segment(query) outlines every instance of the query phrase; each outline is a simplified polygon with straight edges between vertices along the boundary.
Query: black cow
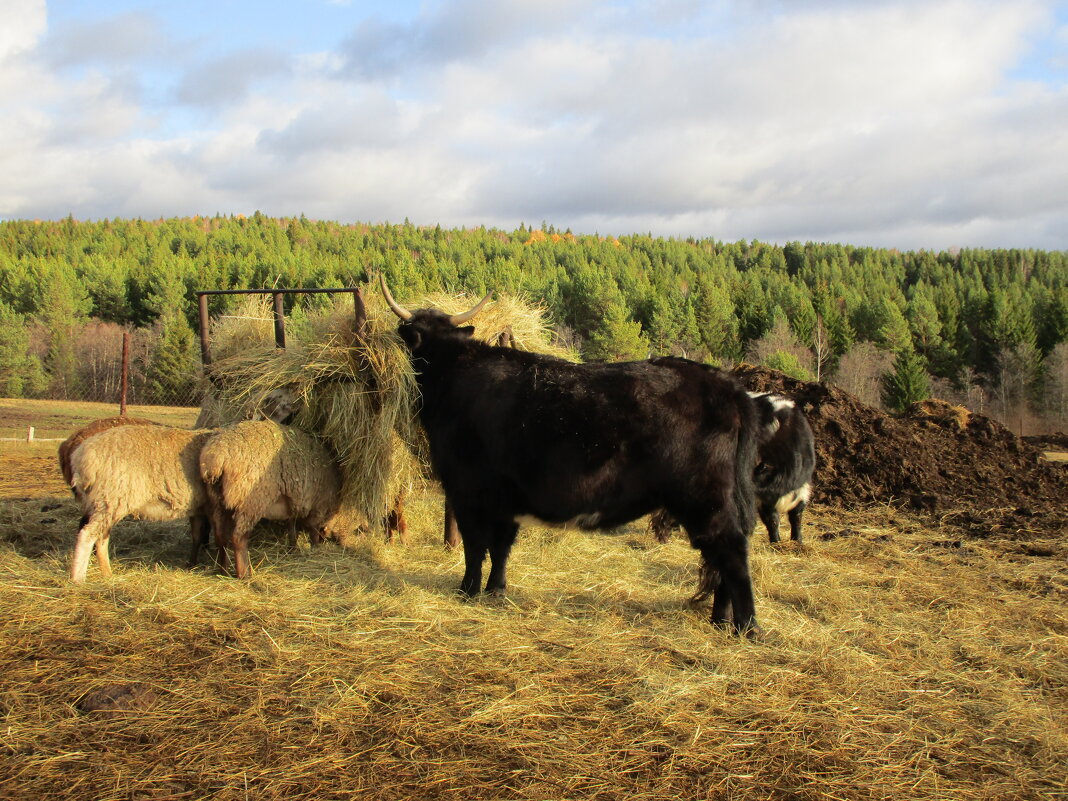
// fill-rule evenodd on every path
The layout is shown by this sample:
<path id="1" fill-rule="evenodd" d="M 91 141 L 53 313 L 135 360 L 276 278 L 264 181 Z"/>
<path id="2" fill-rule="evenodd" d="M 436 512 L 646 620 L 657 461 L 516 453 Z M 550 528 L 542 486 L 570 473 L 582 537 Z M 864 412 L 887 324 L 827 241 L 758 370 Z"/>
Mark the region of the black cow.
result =
<path id="1" fill-rule="evenodd" d="M 420 416 L 428 437 L 432 463 L 458 522 L 464 546 L 466 570 L 459 590 L 470 597 L 480 590 L 483 561 L 488 551 L 492 567 L 484 590 L 499 594 L 506 588 L 506 562 L 522 517 L 533 517 L 551 524 L 574 524 L 587 529 L 616 527 L 662 507 L 681 521 L 703 560 L 696 600 L 713 596 L 712 620 L 746 634 L 758 631 L 748 564 L 748 536 L 755 522 L 753 475 L 757 452 L 756 405 L 729 374 L 678 357 L 612 364 L 575 364 L 547 356 L 484 343 L 472 338 L 473 326 L 462 326 L 488 302 L 489 295 L 467 313 L 450 316 L 434 308 L 409 312 L 394 301 L 382 279 L 383 296 L 402 321 L 397 330 L 411 352 L 421 394 Z"/>
<path id="2" fill-rule="evenodd" d="M 779 542 L 779 515 L 787 511 L 793 541 L 801 541 L 801 519 L 811 494 L 811 483 L 815 465 L 814 436 L 805 416 L 792 400 L 770 393 L 749 393 L 757 405 L 761 440 L 754 477 L 758 513 L 768 532 L 771 543 Z M 657 540 L 667 542 L 674 522 L 666 511 L 661 510 L 652 516 L 651 527 Z"/>

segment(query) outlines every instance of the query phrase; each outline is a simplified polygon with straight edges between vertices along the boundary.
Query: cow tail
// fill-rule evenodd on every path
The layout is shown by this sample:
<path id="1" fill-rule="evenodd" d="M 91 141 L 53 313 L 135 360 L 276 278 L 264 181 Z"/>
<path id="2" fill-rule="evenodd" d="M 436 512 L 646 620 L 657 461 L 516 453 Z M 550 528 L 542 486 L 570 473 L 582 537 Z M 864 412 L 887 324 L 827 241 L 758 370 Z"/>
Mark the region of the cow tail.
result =
<path id="1" fill-rule="evenodd" d="M 756 526 L 756 510 L 754 472 L 758 459 L 759 440 L 757 414 L 755 405 L 749 396 L 741 392 L 738 403 L 739 411 L 739 428 L 736 446 L 734 499 L 739 525 L 743 534 L 748 537 Z"/>

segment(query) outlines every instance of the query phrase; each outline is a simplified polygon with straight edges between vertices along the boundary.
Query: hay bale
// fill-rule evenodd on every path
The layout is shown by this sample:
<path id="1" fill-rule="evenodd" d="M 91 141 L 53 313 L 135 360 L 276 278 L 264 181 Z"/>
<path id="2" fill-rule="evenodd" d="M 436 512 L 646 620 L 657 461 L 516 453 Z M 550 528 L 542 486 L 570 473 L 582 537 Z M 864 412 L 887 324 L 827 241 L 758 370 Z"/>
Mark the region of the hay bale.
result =
<path id="1" fill-rule="evenodd" d="M 407 348 L 396 332 L 396 319 L 377 290 L 366 294 L 367 319 L 362 334 L 356 334 L 351 300 L 339 297 L 333 304 L 307 313 L 304 323 L 288 337 L 286 350 L 274 347 L 272 306 L 266 300 L 250 299 L 233 314 L 220 317 L 212 327 L 211 390 L 204 404 L 204 419 L 220 424 L 250 418 L 272 392 L 286 386 L 301 400 L 301 408 L 293 423 L 324 438 L 336 454 L 342 475 L 340 517 L 379 525 L 387 516 L 398 495 L 422 483 L 429 473 L 429 454 L 418 418 L 418 386 Z M 480 313 L 475 335 L 491 343 L 507 331 L 518 348 L 574 359 L 573 354 L 556 344 L 543 308 L 515 297 L 503 296 Z M 463 295 L 432 294 L 412 301 L 419 307 L 434 306 L 454 314 L 472 306 L 476 299 Z"/>

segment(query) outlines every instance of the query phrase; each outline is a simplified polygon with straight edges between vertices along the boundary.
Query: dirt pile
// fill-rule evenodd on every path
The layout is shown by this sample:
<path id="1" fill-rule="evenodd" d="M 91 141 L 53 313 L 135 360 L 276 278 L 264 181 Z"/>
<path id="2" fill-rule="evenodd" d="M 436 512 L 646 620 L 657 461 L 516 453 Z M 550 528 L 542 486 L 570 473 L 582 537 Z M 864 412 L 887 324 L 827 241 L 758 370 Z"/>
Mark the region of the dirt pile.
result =
<path id="1" fill-rule="evenodd" d="M 898 418 L 866 405 L 838 387 L 801 381 L 766 368 L 742 366 L 735 372 L 751 391 L 772 391 L 793 399 L 803 409 L 815 433 L 817 456 L 815 501 L 846 506 L 859 503 L 894 501 L 925 511 L 963 515 L 960 523 L 1024 531 L 1036 527 L 1049 531 L 1068 529 L 1068 468 L 1044 461 L 1040 450 L 989 418 L 935 399 L 913 405 L 906 414 Z"/>

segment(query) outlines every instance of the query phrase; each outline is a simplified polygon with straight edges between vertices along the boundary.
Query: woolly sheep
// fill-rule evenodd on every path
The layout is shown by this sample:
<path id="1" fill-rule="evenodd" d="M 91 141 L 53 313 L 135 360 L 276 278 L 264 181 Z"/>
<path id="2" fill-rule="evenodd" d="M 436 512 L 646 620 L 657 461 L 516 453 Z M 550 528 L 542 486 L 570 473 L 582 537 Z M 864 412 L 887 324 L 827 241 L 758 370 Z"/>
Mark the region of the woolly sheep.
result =
<path id="1" fill-rule="evenodd" d="M 158 426 L 126 425 L 101 432 L 85 440 L 71 455 L 72 487 L 84 514 L 71 559 L 70 579 L 77 584 L 85 580 L 91 553 L 95 545 L 100 573 L 106 577 L 111 575 L 108 547 L 112 526 L 127 516 L 156 521 L 190 518 L 194 555 L 202 538 L 206 496 L 199 472 L 199 452 L 211 434 L 211 430 L 192 430 Z"/>
<path id="2" fill-rule="evenodd" d="M 299 519 L 311 530 L 313 544 L 317 543 L 322 529 L 339 506 L 340 476 L 334 458 L 317 437 L 299 429 L 265 420 L 243 422 L 216 432 L 205 444 L 200 454 L 200 475 L 206 487 L 212 524 L 220 550 L 220 559 L 225 564 L 225 545 L 233 548 L 237 576 L 242 579 L 249 575 L 251 568 L 248 552 L 248 536 L 254 525 L 262 519 L 290 521 L 292 532 Z"/>
<path id="3" fill-rule="evenodd" d="M 74 451 L 88 438 L 111 428 L 129 425 L 160 425 L 153 421 L 123 416 L 115 416 L 96 420 L 76 431 L 60 444 L 58 451 L 59 466 L 66 484 L 71 485 L 72 479 L 71 457 Z"/>

